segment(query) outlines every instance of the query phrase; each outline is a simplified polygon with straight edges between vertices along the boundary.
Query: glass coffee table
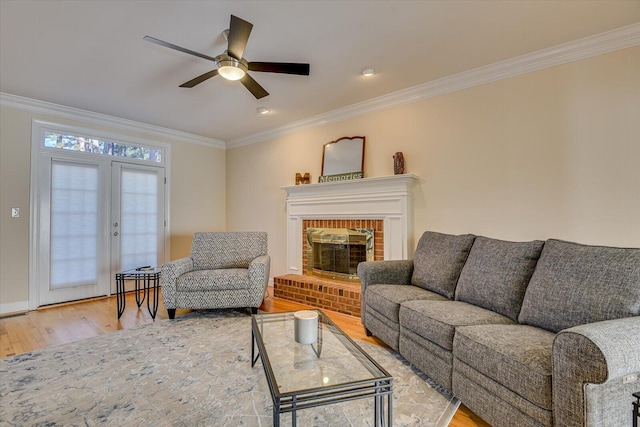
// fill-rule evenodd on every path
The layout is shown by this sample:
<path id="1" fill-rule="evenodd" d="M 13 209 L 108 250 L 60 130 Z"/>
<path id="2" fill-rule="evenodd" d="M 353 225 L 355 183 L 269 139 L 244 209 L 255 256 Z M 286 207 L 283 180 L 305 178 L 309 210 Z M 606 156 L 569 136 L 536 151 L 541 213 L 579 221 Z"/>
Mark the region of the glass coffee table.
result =
<path id="1" fill-rule="evenodd" d="M 294 312 L 278 313 L 262 313 L 252 315 L 252 366 L 261 358 L 273 403 L 273 426 L 280 426 L 280 414 L 291 413 L 293 426 L 296 426 L 296 411 L 330 404 L 368 398 L 374 399 L 374 426 L 392 426 L 392 376 L 348 337 L 321 310 L 315 310 L 318 314 L 318 338 L 315 344 L 299 344 L 294 339 Z"/>

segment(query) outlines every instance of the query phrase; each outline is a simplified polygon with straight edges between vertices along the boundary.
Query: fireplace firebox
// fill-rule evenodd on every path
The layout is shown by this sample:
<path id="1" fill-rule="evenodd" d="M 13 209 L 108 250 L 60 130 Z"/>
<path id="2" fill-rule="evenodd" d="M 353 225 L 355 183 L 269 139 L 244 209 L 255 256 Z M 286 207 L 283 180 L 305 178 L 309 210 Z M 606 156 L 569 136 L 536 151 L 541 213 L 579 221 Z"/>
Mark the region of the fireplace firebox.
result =
<path id="1" fill-rule="evenodd" d="M 357 274 L 357 265 L 361 262 L 374 260 L 374 229 L 348 228 L 307 228 L 306 240 L 307 244 L 307 273 L 315 276 L 332 279 L 357 282 L 359 280 Z"/>

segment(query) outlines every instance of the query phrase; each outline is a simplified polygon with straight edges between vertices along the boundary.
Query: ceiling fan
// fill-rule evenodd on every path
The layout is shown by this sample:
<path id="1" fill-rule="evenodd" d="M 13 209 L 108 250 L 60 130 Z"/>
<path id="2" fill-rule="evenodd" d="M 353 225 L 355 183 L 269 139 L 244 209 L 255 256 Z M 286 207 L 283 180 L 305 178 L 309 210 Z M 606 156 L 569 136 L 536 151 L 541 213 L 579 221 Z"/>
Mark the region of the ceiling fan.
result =
<path id="1" fill-rule="evenodd" d="M 144 40 L 185 53 L 215 62 L 217 68 L 184 83 L 180 87 L 191 88 L 217 75 L 229 80 L 239 80 L 258 100 L 270 94 L 246 72 L 251 71 L 304 75 L 309 75 L 310 65 L 305 63 L 256 62 L 249 62 L 243 56 L 253 25 L 246 21 L 231 14 L 230 28 L 225 32 L 228 43 L 228 49 L 223 53 L 214 57 L 199 53 L 146 35 Z"/>

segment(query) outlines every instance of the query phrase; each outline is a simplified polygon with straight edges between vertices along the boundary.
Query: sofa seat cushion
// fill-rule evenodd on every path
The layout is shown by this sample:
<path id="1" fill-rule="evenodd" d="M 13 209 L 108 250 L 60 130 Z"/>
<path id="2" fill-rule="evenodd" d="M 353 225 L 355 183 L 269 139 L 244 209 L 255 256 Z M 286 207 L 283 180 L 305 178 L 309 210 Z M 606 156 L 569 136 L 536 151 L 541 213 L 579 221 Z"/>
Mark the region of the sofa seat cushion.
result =
<path id="1" fill-rule="evenodd" d="M 552 347 L 555 334 L 546 330 L 526 325 L 480 325 L 476 326 L 462 326 L 456 329 L 453 347 L 454 358 L 458 359 L 487 377 L 541 408 L 548 410 L 552 410 Z"/>
<path id="2" fill-rule="evenodd" d="M 399 323 L 399 316 L 400 304 L 407 301 L 414 300 L 448 300 L 440 295 L 412 285 L 401 285 L 379 284 L 375 285 L 367 286 L 364 296 L 364 302 L 363 306 L 374 310 L 394 322 Z"/>
<path id="3" fill-rule="evenodd" d="M 640 315 L 640 249 L 591 246 L 551 239 L 546 242 L 534 273 L 527 288 L 519 318 L 520 323 L 537 326 L 555 332 L 578 325 L 613 319 Z"/>
<path id="4" fill-rule="evenodd" d="M 483 308 L 459 301 L 440 301 L 415 300 L 401 303 L 399 318 L 401 326 L 412 331 L 418 335 L 450 351 L 453 349 L 453 343 L 455 328 L 459 326 L 489 324 L 516 324 L 510 318 Z"/>
<path id="5" fill-rule="evenodd" d="M 517 321 L 526 289 L 544 245 L 544 241 L 518 242 L 511 242 L 481 237 L 477 237 L 474 242 L 469 255 L 460 275 L 455 292 L 455 299 L 479 306 L 499 313 Z"/>
<path id="6" fill-rule="evenodd" d="M 458 278 L 467 258 L 475 237 L 470 234 L 458 236 L 433 232 L 426 232 L 420 237 L 414 256 L 414 266 L 411 284 L 435 292 L 453 300 L 454 293 Z"/>
<path id="7" fill-rule="evenodd" d="M 176 281 L 176 288 L 178 292 L 193 292 L 229 290 L 246 289 L 250 288 L 250 283 L 247 269 L 233 268 L 235 269 L 201 270 L 191 271 L 178 277 Z"/>

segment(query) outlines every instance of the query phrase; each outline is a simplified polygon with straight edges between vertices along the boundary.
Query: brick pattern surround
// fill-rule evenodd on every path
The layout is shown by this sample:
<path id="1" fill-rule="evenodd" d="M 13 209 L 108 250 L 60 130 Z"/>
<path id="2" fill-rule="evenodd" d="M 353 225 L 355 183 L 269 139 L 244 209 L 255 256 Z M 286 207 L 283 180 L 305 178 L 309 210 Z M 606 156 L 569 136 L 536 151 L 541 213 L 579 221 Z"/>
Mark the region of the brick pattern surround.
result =
<path id="1" fill-rule="evenodd" d="M 359 317 L 361 309 L 361 291 L 360 284 L 354 283 L 341 282 L 310 276 L 305 276 L 293 274 L 274 277 L 274 296 L 280 298 L 325 309 Z"/>
<path id="2" fill-rule="evenodd" d="M 361 291 L 360 284 L 356 282 L 347 282 L 328 279 L 307 275 L 307 267 L 306 234 L 307 228 L 366 228 L 374 230 L 374 260 L 384 260 L 384 220 L 336 219 L 311 219 L 302 221 L 302 243 L 303 271 L 306 275 L 291 274 L 274 277 L 274 296 L 280 298 L 325 309 L 359 317 L 361 310 Z"/>

